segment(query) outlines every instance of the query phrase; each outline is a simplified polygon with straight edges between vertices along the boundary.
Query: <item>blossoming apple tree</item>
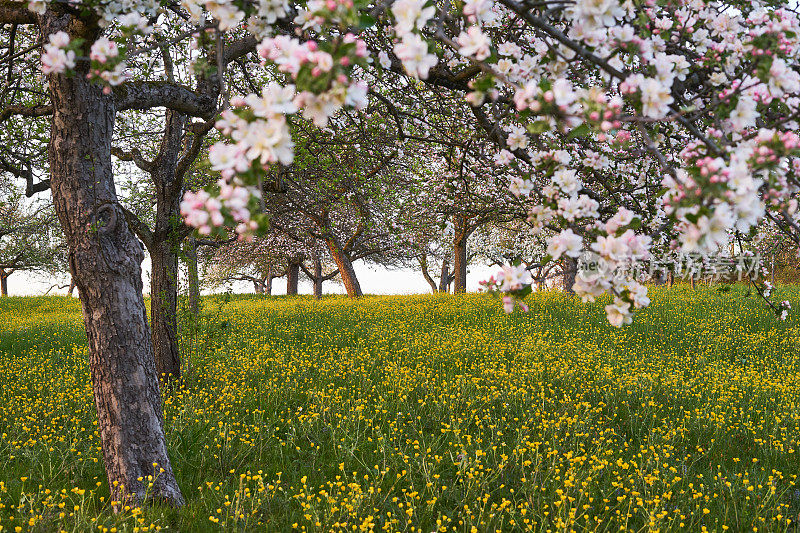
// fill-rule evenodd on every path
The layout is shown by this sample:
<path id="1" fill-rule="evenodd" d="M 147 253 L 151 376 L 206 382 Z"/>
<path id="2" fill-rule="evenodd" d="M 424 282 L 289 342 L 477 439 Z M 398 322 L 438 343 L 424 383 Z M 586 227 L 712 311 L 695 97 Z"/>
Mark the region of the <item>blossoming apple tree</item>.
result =
<path id="1" fill-rule="evenodd" d="M 227 139 L 211 149 L 209 160 L 224 179 L 215 192 L 185 200 L 186 219 L 205 233 L 232 223 L 245 235 L 258 227 L 258 193 L 243 206 L 244 193 L 257 192 L 268 168 L 292 164 L 295 152 L 290 123 L 301 119 L 323 129 L 342 108 L 365 109 L 370 81 L 385 73 L 464 97 L 478 126 L 494 144 L 496 164 L 511 167 L 522 175 L 512 185 L 516 194 L 533 199 L 529 217 L 535 227 L 558 229 L 548 242 L 549 261 L 592 252 L 601 268 L 581 273 L 574 288 L 586 300 L 610 292 L 614 301 L 605 308 L 613 325 L 631 322 L 633 309 L 648 305 L 646 287 L 623 273 L 627 264 L 648 259 L 654 241 L 688 252 L 711 252 L 733 234 L 746 238 L 765 217 L 794 239 L 800 239 L 796 217 L 800 140 L 795 132 L 800 88 L 797 60 L 800 30 L 796 13 L 785 3 L 689 0 L 592 0 L 531 2 L 515 0 L 467 0 L 463 2 L 312 0 L 296 4 L 280 1 L 185 0 L 181 3 L 8 0 L 0 3 L 0 22 L 5 28 L 32 27 L 38 31 L 48 102 L 3 110 L 21 117 L 51 112 L 49 163 L 54 202 L 69 245 L 72 272 L 81 290 L 106 467 L 119 497 L 145 498 L 140 479 L 157 462 L 155 497 L 178 504 L 183 502 L 166 456 L 158 395 L 139 281 L 141 249 L 119 210 L 111 174 L 110 151 L 114 117 L 119 110 L 164 107 L 193 117 L 212 118 L 228 97 L 221 73 L 230 61 L 253 48 L 282 75 L 275 82 L 246 97 L 232 100 L 216 125 Z M 171 82 L 147 65 L 155 50 L 189 39 L 202 51 L 185 58 L 211 67 L 195 88 Z M 530 277 L 523 267 L 508 267 L 496 287 L 516 297 L 530 290 Z M 168 29 L 160 37 L 148 34 L 151 25 Z"/>
<path id="2" fill-rule="evenodd" d="M 526 166 L 529 177 L 516 184 L 518 192 L 542 197 L 530 215 L 533 219 L 563 227 L 550 241 L 550 258 L 577 257 L 586 249 L 594 253 L 603 268 L 579 276 L 574 289 L 587 300 L 609 291 L 615 300 L 607 309 L 611 322 L 617 325 L 631 321 L 632 308 L 648 305 L 645 287 L 618 272 L 624 264 L 648 259 L 653 238 L 667 240 L 672 247 L 688 252 L 709 252 L 726 243 L 732 231 L 747 236 L 763 216 L 778 221 L 786 232 L 795 234 L 794 169 L 798 140 L 793 131 L 800 77 L 796 71 L 797 15 L 784 6 L 763 7 L 737 2 L 590 2 L 530 4 L 512 1 L 473 0 L 450 6 L 409 0 L 372 6 L 313 2 L 301 9 L 293 22 L 303 29 L 294 37 L 268 37 L 261 42 L 260 54 L 286 72 L 299 96 L 289 104 L 272 108 L 281 115 L 298 112 L 322 125 L 339 106 L 347 104 L 347 88 L 369 51 L 377 52 L 370 68 L 403 73 L 430 85 L 463 93 L 475 111 L 477 122 L 493 135 L 499 164 Z M 228 127 L 241 154 L 237 162 L 243 168 L 256 158 L 241 132 L 270 118 L 242 119 L 235 128 Z M 508 292 L 524 291 L 529 284 L 521 277 L 499 285 Z M 332 27 L 360 28 L 360 35 L 349 34 L 340 41 L 328 31 Z M 334 101 L 339 99 L 326 110 L 318 105 L 321 100 Z"/>

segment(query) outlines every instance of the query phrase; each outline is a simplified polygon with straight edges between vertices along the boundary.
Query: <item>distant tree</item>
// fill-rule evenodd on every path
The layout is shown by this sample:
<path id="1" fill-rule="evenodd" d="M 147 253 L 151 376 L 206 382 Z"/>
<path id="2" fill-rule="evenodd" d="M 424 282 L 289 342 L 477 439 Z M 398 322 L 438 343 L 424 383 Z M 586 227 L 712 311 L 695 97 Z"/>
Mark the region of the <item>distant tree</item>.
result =
<path id="1" fill-rule="evenodd" d="M 364 294 L 352 264 L 360 259 L 390 264 L 396 261 L 397 249 L 393 225 L 400 205 L 402 168 L 396 158 L 397 150 L 393 149 L 394 139 L 373 124 L 362 120 L 359 114 L 342 113 L 342 117 L 323 132 L 310 128 L 298 132 L 296 137 L 301 138 L 293 164 L 271 175 L 277 186 L 264 189 L 264 208 L 270 219 L 270 226 L 283 233 L 302 246 L 308 246 L 311 240 L 324 246 L 335 264 L 348 295 L 355 298 Z M 299 262 L 312 256 L 307 254 L 290 265 L 287 275 L 293 280 L 293 269 L 301 267 Z M 306 267 L 306 274 L 315 277 Z"/>
<path id="2" fill-rule="evenodd" d="M 17 272 L 38 273 L 53 275 L 63 270 L 65 259 L 57 220 L 50 204 L 42 202 L 31 202 L 26 200 L 22 191 L 6 183 L 3 192 L 0 196 L 0 295 L 8 296 L 8 277 Z"/>

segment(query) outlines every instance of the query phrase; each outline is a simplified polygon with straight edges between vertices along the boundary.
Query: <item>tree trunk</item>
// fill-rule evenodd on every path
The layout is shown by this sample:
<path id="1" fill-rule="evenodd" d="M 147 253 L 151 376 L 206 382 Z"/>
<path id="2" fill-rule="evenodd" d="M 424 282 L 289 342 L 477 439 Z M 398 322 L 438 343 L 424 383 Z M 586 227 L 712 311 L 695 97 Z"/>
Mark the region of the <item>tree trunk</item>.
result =
<path id="1" fill-rule="evenodd" d="M 342 251 L 342 248 L 337 238 L 333 237 L 326 240 L 327 247 L 333 259 L 337 266 L 348 296 L 352 298 L 364 296 L 351 261 L 347 254 Z"/>
<path id="2" fill-rule="evenodd" d="M 67 294 L 71 297 L 76 286 L 75 283 L 74 278 L 71 278 Z"/>
<path id="3" fill-rule="evenodd" d="M 141 265 L 144 255 L 142 246 L 126 222 L 115 192 L 110 153 L 115 111 L 111 97 L 103 94 L 102 86 L 87 81 L 88 62 L 80 61 L 75 77 L 51 74 L 47 78 L 53 110 L 49 156 L 53 202 L 68 244 L 70 269 L 79 290 L 89 349 L 89 363 L 98 418 L 97 422 L 112 500 L 119 502 L 117 509 L 126 503 L 139 504 L 150 499 L 178 506 L 184 503 L 168 457 L 158 382 L 142 292 Z M 66 30 L 73 32 L 72 38 L 84 37 L 91 43 L 97 35 L 93 32 L 76 33 L 83 27 L 70 16 L 57 17 L 50 12 L 41 28 L 44 35 Z M 153 486 L 148 488 L 148 478 L 152 474 Z"/>
<path id="4" fill-rule="evenodd" d="M 9 275 L 5 273 L 5 270 L 0 270 L 0 296 L 8 296 L 8 279 Z"/>
<path id="5" fill-rule="evenodd" d="M 563 261 L 563 272 L 562 285 L 563 291 L 570 294 L 574 294 L 574 287 L 577 271 L 577 260 L 566 255 Z"/>
<path id="6" fill-rule="evenodd" d="M 264 294 L 264 284 L 262 281 L 258 280 L 253 280 L 254 288 L 254 292 L 257 294 Z"/>
<path id="7" fill-rule="evenodd" d="M 322 296 L 322 285 L 323 281 L 322 268 L 321 262 L 318 256 L 314 258 L 314 276 L 313 281 L 313 294 L 315 299 L 320 299 Z"/>
<path id="8" fill-rule="evenodd" d="M 287 286 L 286 295 L 298 295 L 299 271 L 299 262 L 292 262 L 288 265 L 286 274 L 287 282 Z"/>
<path id="9" fill-rule="evenodd" d="M 427 259 L 424 254 L 418 257 L 419 264 L 424 278 L 431 288 L 433 294 L 437 293 L 437 287 L 435 282 L 428 271 Z"/>
<path id="10" fill-rule="evenodd" d="M 156 242 L 150 251 L 152 268 L 151 281 L 151 322 L 153 345 L 156 370 L 160 380 L 164 383 L 180 378 L 181 372 L 181 365 L 177 335 L 177 319 L 178 265 L 177 244 L 169 241 Z"/>
<path id="11" fill-rule="evenodd" d="M 671 288 L 674 284 L 675 278 L 674 279 L 674 274 L 671 270 L 668 274 L 668 279 L 669 285 Z"/>
<path id="12" fill-rule="evenodd" d="M 194 314 L 198 314 L 200 310 L 200 299 L 199 276 L 197 254 L 197 245 L 195 237 L 191 236 L 188 240 L 185 247 L 185 253 L 188 277 L 189 309 Z"/>
<path id="13" fill-rule="evenodd" d="M 181 378 L 181 364 L 177 334 L 178 255 L 182 239 L 181 235 L 180 204 L 183 188 L 183 180 L 177 173 L 178 160 L 185 127 L 187 120 L 185 115 L 169 110 L 166 114 L 164 135 L 151 173 L 156 191 L 156 216 L 150 249 L 152 269 L 151 284 L 151 322 L 154 354 L 157 373 L 164 384 Z"/>
<path id="14" fill-rule="evenodd" d="M 775 255 L 773 252 L 771 262 L 771 284 L 774 285 L 775 281 Z"/>
<path id="15" fill-rule="evenodd" d="M 440 279 L 439 284 L 439 292 L 445 293 L 449 292 L 450 279 L 449 264 L 449 260 L 445 258 L 442 264 Z"/>
<path id="16" fill-rule="evenodd" d="M 465 293 L 467 286 L 467 245 L 468 233 L 464 231 L 462 232 L 457 232 L 454 242 L 454 272 L 455 276 L 454 281 L 454 293 Z"/>
<path id="17" fill-rule="evenodd" d="M 272 293 L 272 284 L 274 277 L 271 272 L 267 277 L 264 289 L 264 293 L 267 295 L 271 295 Z"/>

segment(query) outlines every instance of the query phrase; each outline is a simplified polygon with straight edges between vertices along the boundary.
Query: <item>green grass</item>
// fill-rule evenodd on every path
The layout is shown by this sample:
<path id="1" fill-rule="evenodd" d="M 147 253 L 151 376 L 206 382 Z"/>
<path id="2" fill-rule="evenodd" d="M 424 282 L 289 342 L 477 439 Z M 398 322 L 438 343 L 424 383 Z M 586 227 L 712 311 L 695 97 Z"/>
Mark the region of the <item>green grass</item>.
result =
<path id="1" fill-rule="evenodd" d="M 781 323 L 741 286 L 724 293 L 715 288 L 652 290 L 653 306 L 637 313 L 632 325 L 617 331 L 606 323 L 601 302 L 588 304 L 556 292 L 533 294 L 529 314 L 504 315 L 496 299 L 480 295 L 311 299 L 245 296 L 208 298 L 199 321 L 183 317 L 182 346 L 188 371 L 182 387 L 165 395 L 164 406 L 171 459 L 188 504 L 184 509 L 137 509 L 115 516 L 108 509 L 108 489 L 100 457 L 79 303 L 66 297 L 0 299 L 0 480 L 0 524 L 5 530 L 142 531 L 158 528 L 185 531 L 379 530 L 430 531 L 436 530 L 641 531 L 727 530 L 793 531 L 800 511 L 797 440 L 800 435 L 800 375 L 797 318 Z M 779 287 L 781 298 L 798 304 L 798 290 Z"/>

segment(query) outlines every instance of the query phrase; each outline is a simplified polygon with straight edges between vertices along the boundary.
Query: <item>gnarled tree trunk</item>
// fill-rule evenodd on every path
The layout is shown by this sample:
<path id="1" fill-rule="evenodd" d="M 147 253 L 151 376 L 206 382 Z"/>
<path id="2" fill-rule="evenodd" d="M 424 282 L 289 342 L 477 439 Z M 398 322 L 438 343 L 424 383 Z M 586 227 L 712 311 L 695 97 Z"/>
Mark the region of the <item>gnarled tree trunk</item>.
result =
<path id="1" fill-rule="evenodd" d="M 265 288 L 265 284 L 261 280 L 253 279 L 254 288 L 254 292 L 257 294 L 264 294 Z"/>
<path id="2" fill-rule="evenodd" d="M 156 218 L 149 245 L 152 266 L 151 287 L 151 325 L 156 369 L 159 377 L 164 383 L 179 379 L 181 374 L 181 363 L 177 335 L 178 255 L 183 237 L 180 233 L 182 226 L 179 218 L 183 181 L 177 169 L 187 117 L 169 109 L 166 113 L 165 130 L 160 147 L 151 172 L 156 192 Z"/>
<path id="3" fill-rule="evenodd" d="M 423 253 L 418 256 L 418 261 L 424 278 L 431 288 L 433 294 L 437 293 L 437 286 L 435 282 L 428 271 L 428 267 L 427 258 Z"/>
<path id="4" fill-rule="evenodd" d="M 574 287 L 577 271 L 577 260 L 568 256 L 564 256 L 563 263 L 563 270 L 562 285 L 563 291 L 570 294 L 574 294 Z"/>
<path id="5" fill-rule="evenodd" d="M 449 286 L 451 282 L 451 275 L 449 269 L 449 263 L 448 259 L 444 259 L 442 265 L 439 284 L 439 292 L 445 293 L 449 293 Z"/>
<path id="6" fill-rule="evenodd" d="M 0 296 L 8 296 L 8 278 L 10 274 L 5 272 L 6 271 L 0 268 Z"/>
<path id="7" fill-rule="evenodd" d="M 326 240 L 327 247 L 333 259 L 337 266 L 348 296 L 352 298 L 364 296 L 351 261 L 347 254 L 342 251 L 342 247 L 336 237 L 331 237 Z"/>
<path id="8" fill-rule="evenodd" d="M 113 501 L 140 503 L 149 498 L 181 506 L 184 501 L 174 476 L 167 452 L 158 382 L 142 292 L 141 265 L 144 255 L 142 246 L 127 224 L 116 196 L 111 163 L 111 148 L 115 111 L 111 97 L 103 94 L 102 87 L 85 79 L 89 64 L 81 62 L 74 77 L 50 74 L 47 78 L 53 109 L 49 157 L 53 201 L 68 244 L 71 273 L 79 289 L 90 355 L 89 359 L 103 455 Z M 45 36 L 66 29 L 73 38 L 82 37 L 92 43 L 97 34 L 87 32 L 75 18 L 50 14 L 44 21 L 42 32 Z M 153 475 L 153 487 L 148 488 L 148 475 Z"/>
<path id="9" fill-rule="evenodd" d="M 298 295 L 299 273 L 300 267 L 298 262 L 294 261 L 289 263 L 287 267 L 286 275 L 287 281 L 287 286 L 286 295 Z"/>
<path id="10" fill-rule="evenodd" d="M 180 354 L 178 349 L 177 328 L 178 257 L 177 252 L 173 247 L 178 245 L 170 239 L 155 243 L 150 251 L 152 268 L 151 281 L 151 324 L 155 363 L 158 376 L 164 382 L 180 378 L 181 372 Z"/>
<path id="11" fill-rule="evenodd" d="M 457 232 L 454 241 L 454 253 L 455 257 L 454 262 L 454 293 L 462 293 L 466 292 L 467 282 L 467 246 L 468 232 L 465 231 L 461 232 Z"/>

